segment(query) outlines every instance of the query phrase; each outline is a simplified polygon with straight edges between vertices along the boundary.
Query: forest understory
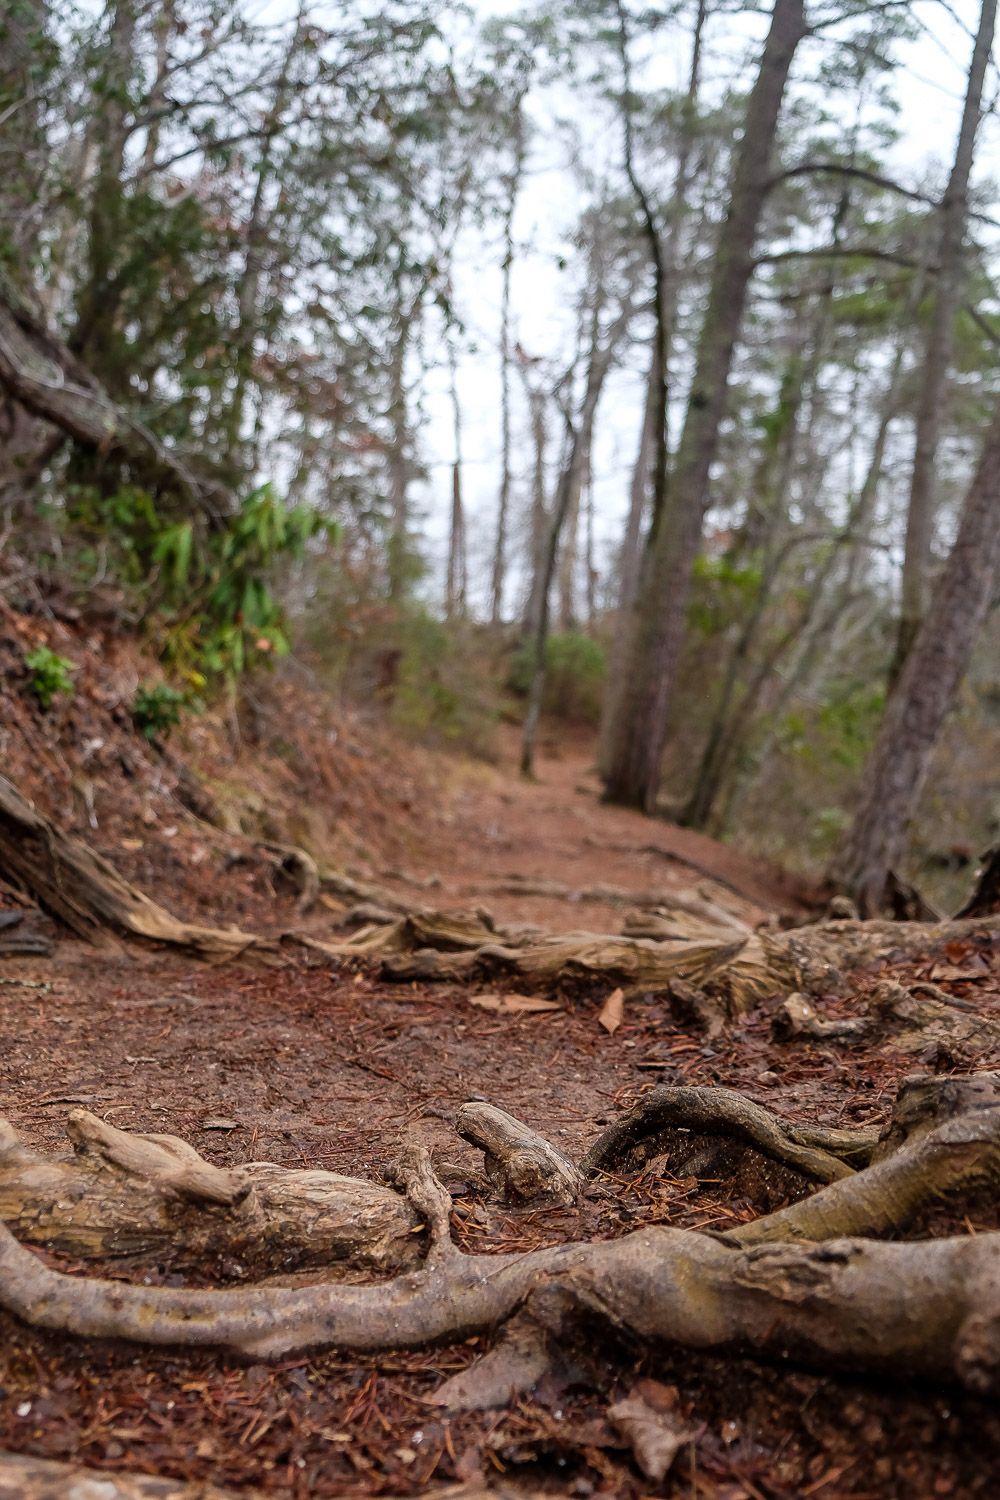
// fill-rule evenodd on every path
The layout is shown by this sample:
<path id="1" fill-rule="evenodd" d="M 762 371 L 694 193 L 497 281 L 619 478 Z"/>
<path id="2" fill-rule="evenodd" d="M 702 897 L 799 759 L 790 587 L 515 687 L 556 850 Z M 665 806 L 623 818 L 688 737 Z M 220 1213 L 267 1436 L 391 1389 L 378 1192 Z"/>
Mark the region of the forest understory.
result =
<path id="1" fill-rule="evenodd" d="M 68 825 L 179 917 L 237 924 L 263 947 L 209 964 L 172 947 L 120 937 L 84 943 L 8 887 L 8 945 L 2 966 L 0 1212 L 29 1253 L 27 1303 L 56 1327 L 32 1327 L 13 1310 L 26 1270 L 4 1250 L 0 1359 L 0 1495 L 70 1494 L 69 1477 L 93 1469 L 100 1496 L 290 1495 L 691 1495 L 711 1497 L 992 1494 L 1000 1447 L 990 1350 L 934 1321 L 925 1278 L 988 1318 L 990 1273 L 970 1261 L 911 1273 L 892 1259 L 873 1267 L 910 1307 L 868 1336 L 864 1289 L 812 1285 L 826 1240 L 853 1232 L 876 1257 L 915 1248 L 962 1254 L 998 1224 L 994 1096 L 1000 1059 L 1000 925 L 826 924 L 813 894 L 722 845 L 599 803 L 588 742 L 542 738 L 537 781 L 515 776 L 513 740 L 496 768 L 378 743 L 388 761 L 365 868 L 346 875 L 317 864 L 314 889 L 282 845 L 211 827 L 180 806 L 163 837 L 176 761 L 156 789 L 139 763 L 116 791 L 109 774 L 100 784 L 119 821 L 47 803 L 56 840 Z M 786 1251 L 813 1268 L 778 1313 L 738 1308 L 731 1337 L 717 1321 L 670 1332 L 671 1307 L 697 1306 L 697 1278 Z M 238 1300 L 251 1289 L 307 1301 L 277 1314 L 278 1342 L 235 1348 L 231 1335 L 156 1333 L 157 1297 L 221 1289 Z M 439 1278 L 455 1327 L 395 1349 L 388 1333 L 422 1279 Z M 370 1282 L 382 1290 L 357 1310 L 350 1346 L 318 1348 L 312 1295 L 350 1298 Z M 125 1284 L 151 1299 L 128 1337 L 94 1336 Z M 578 1276 L 602 1276 L 649 1324 L 572 1291 Z M 461 1312 L 483 1257 L 488 1281 L 507 1289 L 501 1311 Z M 151 1158 L 134 1143 L 144 1133 L 180 1139 L 198 1154 Z M 337 1173 L 360 1200 L 319 1206 L 325 1187 L 299 1173 Z M 821 1217 L 761 1231 L 766 1216 L 812 1201 Z M 73 1292 L 97 1285 L 97 1326 L 74 1323 Z M 631 1284 L 645 1257 L 665 1307 Z M 35 1268 L 67 1273 L 71 1281 L 32 1289 Z M 100 698 L 79 693 L 74 714 L 100 716 Z M 875 1281 L 874 1327 L 892 1297 Z M 102 719 L 109 754 L 127 743 Z"/>
<path id="2" fill-rule="evenodd" d="M 995 38 L 998 1 L 778 0 L 762 8 L 599 0 L 513 9 L 394 0 L 274 7 L 187 0 L 0 0 L 0 1500 L 99 1500 L 354 1497 L 993 1497 L 1000 1489 L 1000 694 L 995 671 L 1000 542 Z"/>

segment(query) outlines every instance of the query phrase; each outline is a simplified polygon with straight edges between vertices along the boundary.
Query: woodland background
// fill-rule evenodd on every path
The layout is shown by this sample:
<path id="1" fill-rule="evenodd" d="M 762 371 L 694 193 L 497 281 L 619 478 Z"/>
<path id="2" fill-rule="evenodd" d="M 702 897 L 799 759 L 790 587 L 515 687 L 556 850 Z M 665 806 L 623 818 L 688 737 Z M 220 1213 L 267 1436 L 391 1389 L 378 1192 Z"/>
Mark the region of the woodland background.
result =
<path id="1" fill-rule="evenodd" d="M 550 3 L 504 13 L 396 1 L 276 7 L 161 0 L 95 4 L 7 0 L 0 14 L 0 577 L 9 605 L 41 620 L 75 610 L 142 638 L 159 663 L 126 707 L 154 743 L 213 704 L 237 708 L 259 669 L 306 675 L 340 699 L 373 705 L 402 732 L 490 758 L 503 721 L 525 722 L 527 768 L 539 710 L 599 737 L 607 793 L 832 880 L 873 909 L 891 867 L 949 906 L 998 828 L 997 539 L 997 191 L 989 157 L 997 90 L 993 4 L 713 4 Z M 915 60 L 946 58 L 954 138 L 929 141 L 904 110 Z M 43 709 L 73 695 L 74 654 L 45 640 L 15 654 L 14 676 Z"/>

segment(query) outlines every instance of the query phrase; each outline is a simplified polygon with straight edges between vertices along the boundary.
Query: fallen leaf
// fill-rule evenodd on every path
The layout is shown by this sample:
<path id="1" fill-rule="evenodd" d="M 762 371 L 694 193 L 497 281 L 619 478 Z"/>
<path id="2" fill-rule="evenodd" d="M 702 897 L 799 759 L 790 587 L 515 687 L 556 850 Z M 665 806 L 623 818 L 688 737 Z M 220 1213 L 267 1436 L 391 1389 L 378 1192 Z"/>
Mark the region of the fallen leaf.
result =
<path id="1" fill-rule="evenodd" d="M 503 1014 L 518 1014 L 556 1011 L 561 1009 L 560 1003 L 514 993 L 508 994 L 487 993 L 468 997 L 470 1003 L 478 1008 Z"/>
<path id="2" fill-rule="evenodd" d="M 671 1467 L 680 1449 L 693 1440 L 699 1434 L 683 1421 L 677 1408 L 677 1391 L 652 1380 L 644 1380 L 634 1386 L 628 1397 L 608 1408 L 608 1418 L 631 1448 L 640 1469 L 646 1477 L 654 1481 L 662 1480 Z"/>
<path id="3" fill-rule="evenodd" d="M 603 1006 L 598 1018 L 600 1024 L 608 1034 L 613 1035 L 621 1024 L 623 1018 L 624 996 L 624 991 L 619 987 L 609 995 Z"/>

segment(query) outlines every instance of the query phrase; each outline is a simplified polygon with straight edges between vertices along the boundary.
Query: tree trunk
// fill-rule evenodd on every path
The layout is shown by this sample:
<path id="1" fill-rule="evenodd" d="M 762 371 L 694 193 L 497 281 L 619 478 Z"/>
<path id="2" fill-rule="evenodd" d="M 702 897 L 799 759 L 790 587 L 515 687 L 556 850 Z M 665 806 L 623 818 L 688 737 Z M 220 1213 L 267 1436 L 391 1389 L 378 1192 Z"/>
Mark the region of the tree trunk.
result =
<path id="1" fill-rule="evenodd" d="M 963 113 L 953 166 L 941 205 L 935 292 L 922 367 L 908 513 L 898 640 L 890 680 L 897 680 L 915 639 L 926 608 L 928 576 L 936 504 L 935 477 L 945 395 L 954 341 L 955 322 L 963 292 L 963 250 L 968 210 L 969 184 L 978 129 L 982 114 L 982 93 L 996 25 L 997 0 L 983 0 L 969 73 Z"/>
<path id="2" fill-rule="evenodd" d="M 230 494 L 217 481 L 194 475 L 181 455 L 162 444 L 146 426 L 123 410 L 61 340 L 49 332 L 4 271 L 0 268 L 0 388 L 28 412 L 52 424 L 76 442 L 100 455 L 118 457 L 129 469 L 134 479 L 153 489 L 177 492 L 200 510 L 229 509 L 231 502 Z"/>
<path id="3" fill-rule="evenodd" d="M 999 403 L 962 510 L 958 535 L 934 591 L 930 606 L 889 703 L 864 776 L 864 791 L 847 838 L 832 867 L 831 880 L 854 897 L 864 914 L 874 914 L 882 906 L 887 876 L 903 853 L 908 820 L 919 798 L 942 725 L 952 705 L 992 598 L 1000 565 L 1000 413 Z"/>
<path id="4" fill-rule="evenodd" d="M 558 570 L 558 622 L 560 631 L 569 632 L 577 630 L 578 622 L 576 596 L 577 572 L 579 557 L 579 538 L 580 506 L 582 495 L 582 476 L 581 483 L 574 486 L 564 523 L 561 553 Z M 585 469 L 586 461 L 585 456 L 582 463 Z"/>
<path id="5" fill-rule="evenodd" d="M 595 305 L 591 323 L 591 344 L 584 397 L 579 417 L 575 423 L 565 412 L 568 444 L 553 511 L 539 561 L 533 592 L 535 608 L 532 649 L 532 676 L 522 737 L 521 774 L 529 778 L 533 773 L 534 745 L 540 718 L 545 684 L 545 660 L 549 629 L 549 599 L 558 556 L 560 539 L 567 517 L 572 513 L 578 514 L 580 497 L 588 463 L 596 415 L 605 380 L 632 316 L 632 303 L 627 302 L 606 334 L 603 344 L 599 343 L 599 300 Z"/>
<path id="6" fill-rule="evenodd" d="M 729 376 L 753 266 L 753 248 L 768 187 L 768 169 L 789 68 L 805 29 L 803 0 L 776 0 L 759 73 L 749 100 L 744 133 L 735 161 L 729 213 L 720 235 L 669 504 L 651 538 L 640 595 L 634 613 L 626 679 L 629 685 L 619 704 L 604 781 L 608 799 L 652 811 L 656 798 L 671 698 L 683 634 L 692 565 L 697 552 L 721 424 L 726 412 Z"/>
<path id="7" fill-rule="evenodd" d="M 387 455 L 389 513 L 388 570 L 388 593 L 390 600 L 398 604 L 407 593 L 410 581 L 409 556 L 409 486 L 412 474 L 411 439 L 406 381 L 406 366 L 413 327 L 418 314 L 423 293 L 422 288 L 408 307 L 400 306 L 397 313 L 395 338 L 388 371 L 390 432 Z"/>
<path id="8" fill-rule="evenodd" d="M 520 770 L 522 777 L 531 778 L 534 773 L 534 752 L 545 689 L 545 658 L 548 640 L 551 584 L 555 569 L 561 532 L 572 498 L 575 454 L 579 446 L 579 429 L 573 427 L 567 414 L 566 420 L 569 436 L 569 452 L 560 476 L 553 511 L 538 559 L 535 584 L 532 591 L 535 614 L 531 642 L 532 664 L 528 700 L 522 732 Z"/>
<path id="9" fill-rule="evenodd" d="M 100 61 L 103 104 L 95 119 L 96 170 L 89 186 L 86 246 L 86 276 L 77 300 L 77 320 L 68 343 L 71 350 L 97 377 L 116 399 L 126 399 L 131 375 L 123 349 L 119 316 L 122 288 L 119 263 L 127 238 L 125 227 L 125 155 L 129 132 L 130 88 L 138 67 L 135 52 L 137 21 L 136 0 L 112 0 L 107 43 Z"/>
<path id="10" fill-rule="evenodd" d="M 650 492 L 650 484 L 659 410 L 659 374 L 655 347 L 651 356 L 639 443 L 630 483 L 628 516 L 621 551 L 618 606 L 623 620 L 634 605 L 638 590 L 642 558 L 642 539 Z"/>
<path id="11" fill-rule="evenodd" d="M 497 527 L 493 556 L 491 586 L 491 622 L 496 626 L 502 619 L 504 590 L 506 579 L 509 512 L 511 481 L 511 384 L 510 380 L 511 350 L 511 283 L 514 252 L 513 222 L 524 159 L 524 135 L 523 98 L 521 94 L 516 103 L 514 122 L 514 157 L 508 183 L 508 197 L 504 223 L 504 257 L 502 269 L 501 314 L 501 474 L 497 513 Z"/>
<path id="12" fill-rule="evenodd" d="M 536 630 L 540 608 L 540 588 L 543 570 L 542 562 L 548 523 L 548 505 L 546 471 L 546 462 L 548 442 L 547 395 L 540 385 L 533 385 L 526 367 L 522 363 L 521 372 L 529 407 L 533 458 L 530 524 L 530 579 L 522 626 L 524 636 L 528 637 Z"/>
<path id="13" fill-rule="evenodd" d="M 182 922 L 123 879 L 106 860 L 44 818 L 10 781 L 0 775 L 0 874 L 27 892 L 79 937 L 91 941 L 102 941 L 109 930 L 148 940 L 177 946 L 200 957 L 218 961 L 254 953 L 260 957 L 276 952 L 276 945 L 235 928 L 223 929 L 206 928 Z"/>

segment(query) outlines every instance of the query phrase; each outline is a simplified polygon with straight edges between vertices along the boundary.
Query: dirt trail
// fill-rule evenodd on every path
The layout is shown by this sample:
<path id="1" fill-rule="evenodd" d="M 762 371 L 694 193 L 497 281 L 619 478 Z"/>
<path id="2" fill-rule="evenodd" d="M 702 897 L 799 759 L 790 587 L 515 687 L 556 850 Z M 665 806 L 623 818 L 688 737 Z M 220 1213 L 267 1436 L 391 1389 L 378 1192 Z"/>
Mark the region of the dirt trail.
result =
<path id="1" fill-rule="evenodd" d="M 122 1128 L 177 1133 L 220 1166 L 259 1159 L 374 1176 L 407 1138 L 435 1149 L 454 1196 L 453 1237 L 468 1252 L 521 1251 L 574 1238 L 617 1236 L 643 1223 L 705 1229 L 738 1224 L 807 1191 L 805 1182 L 745 1154 L 707 1166 L 697 1144 L 572 1210 L 518 1211 L 483 1198 L 471 1177 L 478 1158 L 453 1135 L 454 1111 L 471 1094 L 486 1095 L 579 1155 L 603 1125 L 655 1081 L 728 1084 L 793 1118 L 842 1125 L 883 1121 L 896 1084 L 914 1060 L 867 1045 L 775 1044 L 770 1033 L 774 996 L 712 1042 L 676 1019 L 665 996 L 629 1000 L 621 1027 L 611 1036 L 598 1023 L 599 995 L 544 1013 L 501 1017 L 476 1007 L 476 986 L 392 984 L 326 961 L 292 961 L 284 968 L 213 967 L 156 952 L 102 952 L 60 941 L 52 957 L 5 961 L 0 990 L 0 1108 L 33 1146 L 60 1149 L 65 1116 L 77 1102 Z M 373 1361 L 332 1354 L 262 1367 L 223 1358 L 37 1335 L 0 1316 L 0 1449 L 266 1491 L 287 1498 L 422 1494 L 460 1478 L 501 1475 L 523 1494 L 634 1499 L 655 1494 L 738 1500 L 802 1496 L 993 1496 L 1000 1467 L 1000 1422 L 993 1404 L 962 1393 L 917 1391 L 669 1349 L 640 1362 L 608 1352 L 606 1386 L 552 1384 L 503 1413 L 444 1419 L 429 1402 L 433 1388 L 480 1353 L 482 1341 Z M 537 784 L 517 781 L 507 757 L 498 769 L 436 761 L 434 803 L 399 829 L 407 877 L 385 882 L 418 905 L 487 905 L 500 917 L 617 931 L 622 904 L 486 893 L 513 873 L 582 887 L 602 883 L 638 890 L 702 887 L 747 917 L 791 907 L 804 893 L 730 849 L 598 803 L 588 744 L 543 745 Z M 640 1373 L 672 1386 L 698 1438 L 661 1486 L 642 1479 L 606 1411 Z M 948 959 L 951 988 L 1000 1015 L 1000 955 L 990 946 Z M 255 889 L 250 915 L 286 927 L 292 899 Z M 114 1266 L 109 1274 L 177 1282 L 172 1265 Z M 199 1268 L 206 1282 L 240 1284 L 248 1272 L 233 1262 Z M 986 1201 L 958 1229 L 996 1228 L 998 1205 Z M 900 978 L 943 977 L 930 961 L 895 969 Z M 864 1009 L 861 993 L 833 1005 L 846 1015 Z M 319 934 L 335 917 L 320 907 L 309 921 Z M 914 1232 L 956 1228 L 940 1213 Z"/>
<path id="2" fill-rule="evenodd" d="M 642 893 L 709 887 L 710 897 L 752 922 L 780 911 L 802 912 L 813 894 L 805 883 L 706 836 L 601 803 L 592 736 L 550 733 L 540 742 L 535 782 L 517 776 L 518 741 L 513 729 L 501 737 L 502 754 L 497 766 L 462 762 L 440 777 L 437 803 L 422 826 L 411 837 L 405 873 L 441 881 L 420 899 L 439 906 L 484 904 L 505 920 L 536 921 L 555 930 L 590 928 L 603 931 L 621 915 L 622 901 L 567 901 L 495 889 L 515 876 L 525 880 L 556 881 L 578 892 L 605 885 Z M 398 895 L 413 894 L 413 884 L 390 878 L 385 881 Z"/>

